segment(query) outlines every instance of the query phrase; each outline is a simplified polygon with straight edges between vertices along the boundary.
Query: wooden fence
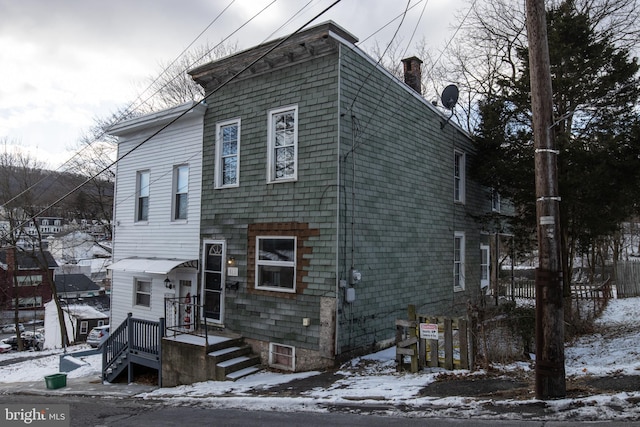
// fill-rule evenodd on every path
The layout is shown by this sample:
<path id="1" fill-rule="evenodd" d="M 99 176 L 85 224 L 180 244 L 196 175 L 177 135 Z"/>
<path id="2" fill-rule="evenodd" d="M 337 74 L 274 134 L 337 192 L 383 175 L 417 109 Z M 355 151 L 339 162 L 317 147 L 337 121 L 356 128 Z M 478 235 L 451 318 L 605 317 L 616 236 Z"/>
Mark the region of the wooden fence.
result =
<path id="1" fill-rule="evenodd" d="M 437 317 L 417 314 L 414 304 L 408 307 L 408 320 L 400 319 L 396 320 L 396 358 L 398 372 L 406 368 L 405 358 L 410 358 L 410 371 L 414 373 L 426 367 L 443 367 L 448 370 L 459 369 L 469 369 L 472 364 L 472 354 L 470 342 L 469 325 L 466 318 Z M 426 325 L 437 326 L 438 339 L 421 339 L 419 330 L 421 324 Z"/>
<path id="2" fill-rule="evenodd" d="M 616 274 L 616 285 L 617 295 L 619 298 L 634 297 L 640 296 L 640 262 L 626 261 L 620 261 L 617 263 Z"/>

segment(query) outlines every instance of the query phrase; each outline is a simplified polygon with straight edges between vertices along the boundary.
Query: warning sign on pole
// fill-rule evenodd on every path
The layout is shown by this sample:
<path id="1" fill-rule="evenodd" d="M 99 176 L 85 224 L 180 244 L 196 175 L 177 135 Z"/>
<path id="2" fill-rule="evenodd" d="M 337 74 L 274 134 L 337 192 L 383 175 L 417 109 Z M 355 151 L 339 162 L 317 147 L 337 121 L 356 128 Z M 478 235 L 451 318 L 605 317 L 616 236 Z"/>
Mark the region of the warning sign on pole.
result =
<path id="1" fill-rule="evenodd" d="M 438 324 L 420 323 L 419 326 L 419 334 L 421 339 L 434 340 L 438 340 Z"/>

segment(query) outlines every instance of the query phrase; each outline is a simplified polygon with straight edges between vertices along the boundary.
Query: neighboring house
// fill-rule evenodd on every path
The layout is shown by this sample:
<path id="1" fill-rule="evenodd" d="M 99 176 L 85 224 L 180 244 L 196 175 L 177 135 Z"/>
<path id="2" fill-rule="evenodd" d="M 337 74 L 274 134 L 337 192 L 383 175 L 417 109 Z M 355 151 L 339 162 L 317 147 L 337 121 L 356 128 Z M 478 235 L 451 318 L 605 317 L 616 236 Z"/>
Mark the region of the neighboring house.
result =
<path id="1" fill-rule="evenodd" d="M 77 230 L 65 230 L 53 236 L 48 239 L 48 249 L 56 259 L 61 260 L 67 263 L 76 263 L 82 259 L 90 259 L 94 257 L 95 239 L 93 236 L 85 232 Z"/>
<path id="2" fill-rule="evenodd" d="M 52 299 L 52 283 L 55 269 L 58 265 L 48 251 L 24 251 L 11 248 L 1 248 L 0 253 L 0 303 L 3 310 L 12 310 L 15 306 L 17 296 L 18 308 L 22 310 L 42 310 L 45 303 Z M 17 295 L 14 278 L 17 280 Z M 31 314 L 27 318 L 34 319 Z"/>
<path id="3" fill-rule="evenodd" d="M 62 303 L 62 309 L 64 316 L 68 339 L 69 343 L 78 343 L 86 341 L 88 335 L 92 328 L 109 324 L 109 318 L 107 314 L 101 312 L 90 306 L 83 304 L 66 304 Z M 51 301 L 45 305 L 44 329 L 45 327 L 45 349 L 60 348 L 62 344 L 57 307 L 56 309 L 55 302 Z"/>
<path id="4" fill-rule="evenodd" d="M 409 303 L 426 315 L 464 314 L 469 304 L 480 299 L 482 278 L 488 272 L 490 236 L 473 219 L 492 210 L 490 193 L 466 177 L 473 148 L 469 137 L 420 94 L 420 59 L 405 59 L 405 83 L 397 79 L 356 46 L 357 39 L 331 21 L 287 38 L 267 43 L 192 70 L 190 75 L 206 89 L 208 108 L 194 104 L 123 122 L 109 131 L 120 138 L 118 158 L 139 145 L 133 153 L 119 160 L 116 181 L 112 324 L 122 323 L 127 314 L 154 321 L 162 316 L 165 296 L 199 295 L 206 323 L 227 333 L 240 333 L 266 364 L 291 371 L 330 367 L 351 355 L 392 344 L 396 318 L 405 318 Z M 194 109 L 147 142 L 139 144 L 188 108 Z M 181 167 L 187 165 L 189 186 L 181 186 Z M 187 199 L 186 219 L 178 208 Z M 228 84 L 229 76 L 246 70 Z"/>
<path id="5" fill-rule="evenodd" d="M 112 272 L 112 324 L 119 325 L 131 311 L 137 318 L 155 321 L 164 316 L 164 297 L 195 295 L 197 291 L 200 238 L 200 203 L 202 162 L 203 120 L 206 104 L 188 103 L 169 110 L 125 121 L 110 128 L 109 133 L 119 137 L 117 170 L 115 188 L 113 264 L 108 267 Z"/>
<path id="6" fill-rule="evenodd" d="M 55 282 L 57 294 L 59 298 L 67 300 L 74 299 L 79 299 L 95 297 L 100 295 L 101 291 L 104 293 L 103 289 L 84 274 L 59 274 L 55 276 Z"/>

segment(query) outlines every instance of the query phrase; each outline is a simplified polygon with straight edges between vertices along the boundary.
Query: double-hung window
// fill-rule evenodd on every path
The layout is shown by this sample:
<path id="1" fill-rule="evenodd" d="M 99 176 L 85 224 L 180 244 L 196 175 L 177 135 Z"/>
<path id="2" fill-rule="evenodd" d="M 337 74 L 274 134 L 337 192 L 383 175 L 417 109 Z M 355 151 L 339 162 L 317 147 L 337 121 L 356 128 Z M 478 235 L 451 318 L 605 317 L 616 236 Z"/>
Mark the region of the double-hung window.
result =
<path id="1" fill-rule="evenodd" d="M 235 119 L 229 121 L 218 123 L 216 127 L 216 161 L 215 188 L 230 187 L 239 186 L 240 152 L 240 127 L 241 123 L 240 119 Z"/>
<path id="2" fill-rule="evenodd" d="M 292 106 L 270 111 L 268 120 L 268 154 L 267 158 L 268 164 L 268 182 L 288 181 L 297 180 L 298 134 L 298 106 Z"/>
<path id="3" fill-rule="evenodd" d="M 150 175 L 149 171 L 141 171 L 137 173 L 136 192 L 137 195 L 136 200 L 136 221 L 148 221 L 149 205 L 149 193 Z"/>
<path id="4" fill-rule="evenodd" d="M 189 169 L 188 165 L 181 165 L 174 168 L 174 182 L 173 186 L 174 190 L 173 205 L 173 220 L 187 220 L 188 196 L 188 191 Z"/>
<path id="5" fill-rule="evenodd" d="M 296 238 L 285 236 L 256 236 L 256 289 L 272 290 L 286 292 L 296 292 Z"/>
<path id="6" fill-rule="evenodd" d="M 135 279 L 135 305 L 139 306 L 150 307 L 151 303 L 151 280 L 145 280 Z"/>
<path id="7" fill-rule="evenodd" d="M 453 255 L 454 263 L 453 269 L 454 285 L 454 291 L 459 291 L 464 290 L 465 286 L 465 236 L 464 232 L 455 232 L 454 235 L 454 257 Z"/>
<path id="8" fill-rule="evenodd" d="M 498 213 L 502 212 L 501 211 L 501 200 L 500 195 L 497 190 L 493 189 L 491 191 L 491 199 L 492 211 Z"/>
<path id="9" fill-rule="evenodd" d="M 464 153 L 459 151 L 454 151 L 454 202 L 465 203 L 465 157 Z"/>

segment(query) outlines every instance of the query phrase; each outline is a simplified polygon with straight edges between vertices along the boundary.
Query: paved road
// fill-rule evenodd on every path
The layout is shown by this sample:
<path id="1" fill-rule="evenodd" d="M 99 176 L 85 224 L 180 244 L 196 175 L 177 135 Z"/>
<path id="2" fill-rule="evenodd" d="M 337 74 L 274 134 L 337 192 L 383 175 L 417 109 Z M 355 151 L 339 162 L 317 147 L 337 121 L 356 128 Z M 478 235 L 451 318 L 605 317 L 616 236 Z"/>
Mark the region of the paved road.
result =
<path id="1" fill-rule="evenodd" d="M 550 422 L 536 421 L 422 418 L 394 417 L 347 413 L 254 411 L 245 409 L 225 409 L 168 405 L 164 402 L 135 399 L 91 398 L 73 396 L 55 397 L 24 395 L 2 395 L 0 399 L 0 405 L 18 403 L 26 405 L 59 404 L 70 404 L 70 426 L 75 427 L 118 427 L 211 426 L 247 427 L 258 426 L 272 427 L 291 426 L 318 427 L 322 426 L 349 427 L 425 426 L 434 427 L 471 426 L 510 426 L 543 427 L 583 426 L 584 422 Z M 640 423 L 598 422 L 588 423 L 589 427 L 640 426 Z"/>

